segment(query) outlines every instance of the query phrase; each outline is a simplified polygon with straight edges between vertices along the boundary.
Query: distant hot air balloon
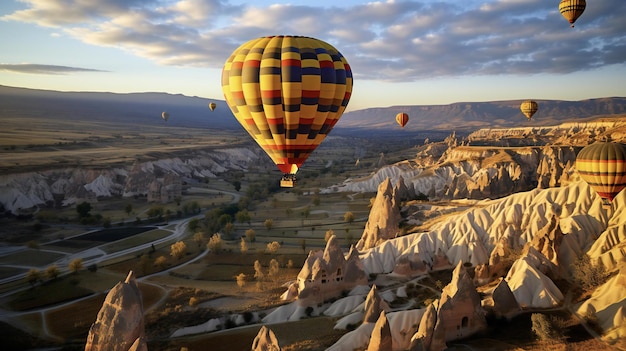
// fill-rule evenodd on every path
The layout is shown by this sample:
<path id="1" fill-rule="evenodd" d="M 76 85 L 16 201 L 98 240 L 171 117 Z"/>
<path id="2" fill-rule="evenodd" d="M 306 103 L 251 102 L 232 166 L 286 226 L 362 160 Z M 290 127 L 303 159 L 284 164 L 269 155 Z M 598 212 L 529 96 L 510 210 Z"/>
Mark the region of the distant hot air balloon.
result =
<path id="1" fill-rule="evenodd" d="M 163 112 L 162 113 L 162 119 L 166 121 L 167 121 L 169 117 L 169 113 L 165 111 Z"/>
<path id="2" fill-rule="evenodd" d="M 559 4 L 559 10 L 563 17 L 570 23 L 571 27 L 573 27 L 576 20 L 581 16 L 584 11 L 586 7 L 586 0 L 561 0 Z"/>
<path id="3" fill-rule="evenodd" d="M 251 40 L 243 44 L 233 52 L 224 65 L 222 73 L 222 88 L 227 103 L 236 118 L 284 174 L 281 186 L 293 186 L 296 173 L 309 156 L 320 144 L 332 129 L 345 110 L 351 95 L 353 82 L 351 69 L 347 61 L 339 51 L 330 44 L 314 38 L 298 36 L 270 36 Z"/>
<path id="4" fill-rule="evenodd" d="M 216 103 L 212 102 L 211 103 L 210 102 L 208 106 L 212 112 L 213 111 L 214 111 L 216 107 Z"/>
<path id="5" fill-rule="evenodd" d="M 403 127 L 408 123 L 409 119 L 409 117 L 407 113 L 401 112 L 396 115 L 396 122 L 402 127 Z"/>
<path id="6" fill-rule="evenodd" d="M 578 154 L 576 160 L 576 168 L 582 179 L 586 181 L 596 192 L 603 200 L 604 204 L 609 204 L 613 199 L 626 185 L 626 148 L 621 144 L 610 142 L 597 142 L 583 148 Z"/>
<path id="7" fill-rule="evenodd" d="M 538 109 L 538 103 L 532 100 L 527 100 L 523 102 L 522 102 L 520 106 L 520 109 L 522 113 L 526 116 L 528 120 L 531 120 L 533 116 L 537 111 Z"/>

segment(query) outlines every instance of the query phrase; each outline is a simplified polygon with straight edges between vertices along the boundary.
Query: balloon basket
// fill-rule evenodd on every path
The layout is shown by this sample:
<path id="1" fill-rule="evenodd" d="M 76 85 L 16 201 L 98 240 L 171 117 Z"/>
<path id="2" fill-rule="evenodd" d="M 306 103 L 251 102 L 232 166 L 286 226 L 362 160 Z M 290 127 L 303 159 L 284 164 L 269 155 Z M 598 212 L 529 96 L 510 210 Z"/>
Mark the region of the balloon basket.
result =
<path id="1" fill-rule="evenodd" d="M 280 186 L 284 188 L 292 188 L 295 186 L 296 182 L 296 178 L 295 174 L 284 174 L 280 182 Z"/>

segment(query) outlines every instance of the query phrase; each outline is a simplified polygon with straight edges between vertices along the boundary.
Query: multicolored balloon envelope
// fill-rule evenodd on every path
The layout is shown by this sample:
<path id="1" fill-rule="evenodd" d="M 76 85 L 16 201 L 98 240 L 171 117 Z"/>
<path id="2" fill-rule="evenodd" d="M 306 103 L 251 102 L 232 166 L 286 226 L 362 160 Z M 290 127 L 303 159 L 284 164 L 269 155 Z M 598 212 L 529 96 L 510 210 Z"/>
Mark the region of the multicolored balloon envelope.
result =
<path id="1" fill-rule="evenodd" d="M 586 7 L 586 0 L 561 0 L 559 4 L 559 10 L 562 16 L 569 22 L 571 27 L 573 27 L 576 20 L 581 16 L 584 11 Z"/>
<path id="2" fill-rule="evenodd" d="M 402 127 L 403 127 L 408 123 L 409 119 L 409 117 L 407 113 L 401 112 L 396 115 L 396 122 Z"/>
<path id="3" fill-rule="evenodd" d="M 626 148 L 621 144 L 609 142 L 597 142 L 584 148 L 577 154 L 576 164 L 576 168 L 582 179 L 586 181 L 597 193 L 603 200 L 608 205 L 613 199 L 626 185 Z"/>
<path id="4" fill-rule="evenodd" d="M 271 36 L 250 40 L 235 50 L 225 63 L 222 73 L 222 89 L 227 103 L 238 121 L 270 157 L 280 170 L 285 174 L 295 174 L 313 151 L 318 147 L 335 125 L 345 110 L 351 95 L 353 82 L 351 69 L 347 61 L 339 51 L 324 41 L 308 37 L 296 36 Z"/>
<path id="5" fill-rule="evenodd" d="M 521 112 L 526 116 L 528 120 L 531 120 L 533 115 L 538 111 L 538 103 L 532 100 L 526 100 L 521 103 L 520 108 Z"/>

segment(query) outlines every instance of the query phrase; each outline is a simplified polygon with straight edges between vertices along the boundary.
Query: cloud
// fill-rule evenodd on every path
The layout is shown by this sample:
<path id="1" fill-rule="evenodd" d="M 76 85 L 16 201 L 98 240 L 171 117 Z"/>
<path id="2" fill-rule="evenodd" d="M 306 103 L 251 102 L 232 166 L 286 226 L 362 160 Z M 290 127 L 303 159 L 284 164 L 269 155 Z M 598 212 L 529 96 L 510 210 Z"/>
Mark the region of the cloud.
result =
<path id="1" fill-rule="evenodd" d="M 53 65 L 37 64 L 0 64 L 0 71 L 7 71 L 20 73 L 39 74 L 65 74 L 85 72 L 107 72 L 100 70 L 72 67 Z"/>
<path id="2" fill-rule="evenodd" d="M 573 30 L 558 11 L 558 5 L 544 0 L 440 1 L 377 1 L 347 7 L 315 5 L 234 5 L 224 0 L 115 0 L 103 2 L 89 2 L 77 0 L 23 0 L 27 8 L 7 15 L 1 19 L 30 23 L 54 28 L 89 44 L 120 48 L 164 65 L 190 66 L 219 68 L 236 47 L 246 41 L 264 35 L 289 34 L 311 36 L 325 40 L 337 47 L 349 61 L 357 78 L 393 81 L 414 81 L 426 78 L 509 74 L 526 75 L 545 73 L 561 74 L 589 70 L 606 65 L 626 64 L 626 23 L 619 14 L 626 13 L 626 1 L 590 3 Z"/>

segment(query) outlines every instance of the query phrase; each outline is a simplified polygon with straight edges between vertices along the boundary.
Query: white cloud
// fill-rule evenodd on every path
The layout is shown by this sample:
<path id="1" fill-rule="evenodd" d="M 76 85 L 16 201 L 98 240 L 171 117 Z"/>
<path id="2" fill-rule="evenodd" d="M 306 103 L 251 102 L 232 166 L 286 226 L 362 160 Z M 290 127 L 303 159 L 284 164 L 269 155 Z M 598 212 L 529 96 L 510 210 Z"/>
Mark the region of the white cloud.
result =
<path id="1" fill-rule="evenodd" d="M 626 12 L 626 1 L 590 3 L 575 29 L 571 29 L 558 12 L 558 5 L 544 0 L 504 0 L 455 2 L 437 1 L 379 1 L 347 7 L 312 5 L 235 6 L 221 0 L 117 0 L 94 2 L 75 0 L 23 0 L 26 8 L 5 16 L 1 19 L 38 24 L 54 28 L 89 44 L 116 47 L 165 65 L 197 66 L 219 68 L 235 47 L 246 41 L 264 35 L 289 34 L 317 37 L 333 44 L 346 56 L 358 77 L 394 81 L 410 81 L 441 76 L 562 73 L 588 70 L 605 65 L 626 63 L 626 23 L 620 15 Z"/>

